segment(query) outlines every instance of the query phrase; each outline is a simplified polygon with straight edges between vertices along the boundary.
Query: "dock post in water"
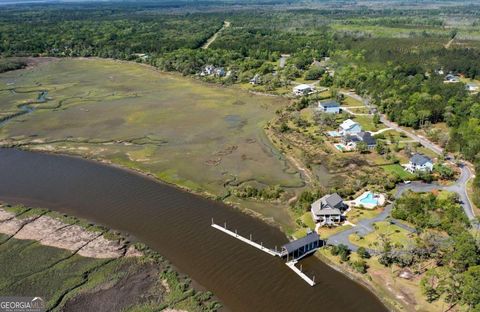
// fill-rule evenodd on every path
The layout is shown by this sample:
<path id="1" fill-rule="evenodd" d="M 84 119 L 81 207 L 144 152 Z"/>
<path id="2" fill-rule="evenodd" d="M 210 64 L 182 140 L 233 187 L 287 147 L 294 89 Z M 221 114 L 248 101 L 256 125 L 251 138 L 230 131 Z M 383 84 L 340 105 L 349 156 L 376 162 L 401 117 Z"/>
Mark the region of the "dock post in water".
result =
<path id="1" fill-rule="evenodd" d="M 300 265 L 300 269 L 296 267 L 296 265 L 300 259 L 315 252 L 320 246 L 320 239 L 316 233 L 310 233 L 306 236 L 300 239 L 291 242 L 283 246 L 280 252 L 277 251 L 277 246 L 275 246 L 275 250 L 270 249 L 263 246 L 263 242 L 257 243 L 253 241 L 251 232 L 249 235 L 249 239 L 239 235 L 237 229 L 233 231 L 227 229 L 227 224 L 225 220 L 223 227 L 214 223 L 213 218 L 212 219 L 212 227 L 221 231 L 250 245 L 273 256 L 286 257 L 287 260 L 286 265 L 311 286 L 315 286 L 315 275 L 311 280 L 303 271 L 303 265 Z"/>

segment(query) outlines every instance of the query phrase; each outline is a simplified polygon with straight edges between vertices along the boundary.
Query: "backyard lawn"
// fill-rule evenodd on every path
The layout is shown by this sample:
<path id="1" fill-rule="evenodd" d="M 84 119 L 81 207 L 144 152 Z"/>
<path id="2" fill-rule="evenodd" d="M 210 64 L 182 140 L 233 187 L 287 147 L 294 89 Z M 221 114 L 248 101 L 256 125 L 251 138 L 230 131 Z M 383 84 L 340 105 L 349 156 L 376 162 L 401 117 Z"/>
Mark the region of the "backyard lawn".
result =
<path id="1" fill-rule="evenodd" d="M 384 128 L 386 127 L 381 123 L 376 126 L 373 122 L 373 116 L 368 116 L 358 115 L 351 118 L 355 121 L 361 125 L 363 131 L 370 131 L 374 132 Z"/>
<path id="2" fill-rule="evenodd" d="M 352 208 L 347 214 L 347 218 L 349 222 L 356 223 L 364 219 L 369 219 L 373 218 L 379 214 L 383 211 L 383 208 L 370 209 Z"/>
<path id="3" fill-rule="evenodd" d="M 389 222 L 384 221 L 382 222 L 378 222 L 373 225 L 377 228 L 374 232 L 370 233 L 363 237 L 361 237 L 357 234 L 351 234 L 348 239 L 353 243 L 359 246 L 375 250 L 380 250 L 382 237 L 390 240 L 393 245 L 404 246 L 404 247 L 413 242 L 413 238 L 410 238 L 411 233 L 400 227 L 394 224 L 390 224 Z"/>
<path id="4" fill-rule="evenodd" d="M 385 165 L 381 167 L 388 173 L 392 173 L 398 175 L 402 180 L 406 181 L 414 179 L 415 177 L 414 175 L 404 170 L 404 169 L 401 165 L 397 164 L 388 164 L 390 165 Z"/>

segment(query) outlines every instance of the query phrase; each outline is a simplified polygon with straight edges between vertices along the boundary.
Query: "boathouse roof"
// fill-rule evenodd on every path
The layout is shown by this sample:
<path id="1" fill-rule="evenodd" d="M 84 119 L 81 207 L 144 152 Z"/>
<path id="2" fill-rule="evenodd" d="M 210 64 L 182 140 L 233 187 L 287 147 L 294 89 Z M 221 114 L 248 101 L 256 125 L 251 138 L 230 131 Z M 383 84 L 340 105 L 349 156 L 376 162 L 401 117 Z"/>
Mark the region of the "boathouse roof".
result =
<path id="1" fill-rule="evenodd" d="M 290 253 L 298 249 L 311 243 L 319 241 L 320 239 L 317 233 L 316 232 L 312 232 L 301 238 L 293 241 L 286 244 L 281 247 L 285 249 L 289 253 Z"/>

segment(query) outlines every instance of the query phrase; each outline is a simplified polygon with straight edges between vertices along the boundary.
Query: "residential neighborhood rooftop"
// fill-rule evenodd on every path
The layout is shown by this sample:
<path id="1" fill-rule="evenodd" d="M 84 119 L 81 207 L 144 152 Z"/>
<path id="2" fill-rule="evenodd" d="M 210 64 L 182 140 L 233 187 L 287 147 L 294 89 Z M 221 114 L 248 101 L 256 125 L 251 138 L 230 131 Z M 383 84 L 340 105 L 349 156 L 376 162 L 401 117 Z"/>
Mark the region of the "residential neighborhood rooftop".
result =
<path id="1" fill-rule="evenodd" d="M 432 161 L 429 157 L 422 154 L 416 153 L 410 158 L 410 162 L 415 165 L 421 166 L 429 162 L 432 163 Z"/>
<path id="2" fill-rule="evenodd" d="M 330 107 L 340 107 L 340 103 L 336 102 L 338 101 L 331 100 L 330 101 L 322 102 L 319 103 L 319 105 L 325 108 Z"/>
<path id="3" fill-rule="evenodd" d="M 357 125 L 358 125 L 358 123 L 350 119 L 345 120 L 341 125 L 340 123 L 340 128 L 345 129 L 349 129 L 354 126 Z"/>

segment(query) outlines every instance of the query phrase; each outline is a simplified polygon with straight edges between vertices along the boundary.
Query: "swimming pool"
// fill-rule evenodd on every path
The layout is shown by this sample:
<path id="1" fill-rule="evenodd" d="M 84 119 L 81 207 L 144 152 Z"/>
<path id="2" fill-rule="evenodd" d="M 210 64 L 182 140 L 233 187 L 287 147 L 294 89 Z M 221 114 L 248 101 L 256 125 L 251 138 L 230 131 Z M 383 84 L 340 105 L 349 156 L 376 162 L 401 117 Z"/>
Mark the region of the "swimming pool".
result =
<path id="1" fill-rule="evenodd" d="M 377 198 L 373 195 L 374 194 L 369 192 L 362 198 L 358 201 L 362 204 L 378 205 L 378 198 Z"/>

